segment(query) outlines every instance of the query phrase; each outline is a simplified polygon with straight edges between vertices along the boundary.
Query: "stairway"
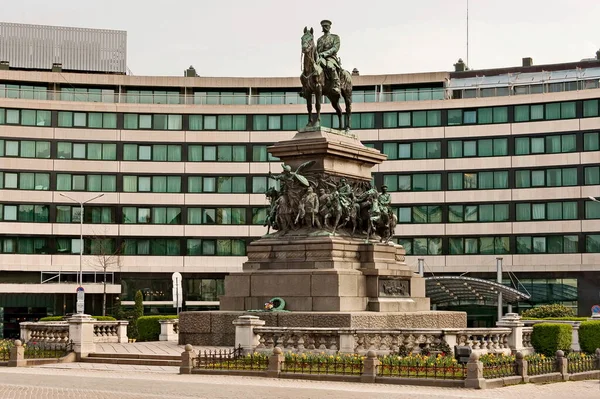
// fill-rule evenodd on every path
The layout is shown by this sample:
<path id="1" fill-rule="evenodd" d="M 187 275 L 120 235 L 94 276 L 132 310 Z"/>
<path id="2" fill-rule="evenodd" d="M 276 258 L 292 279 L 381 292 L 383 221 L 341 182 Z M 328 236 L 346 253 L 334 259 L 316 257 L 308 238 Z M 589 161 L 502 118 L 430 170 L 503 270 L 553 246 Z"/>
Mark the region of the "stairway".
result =
<path id="1" fill-rule="evenodd" d="M 162 366 L 175 366 L 179 367 L 181 364 L 181 356 L 173 355 L 143 354 L 139 353 L 90 353 L 88 357 L 80 359 L 83 363 L 102 363 L 128 365 Z"/>

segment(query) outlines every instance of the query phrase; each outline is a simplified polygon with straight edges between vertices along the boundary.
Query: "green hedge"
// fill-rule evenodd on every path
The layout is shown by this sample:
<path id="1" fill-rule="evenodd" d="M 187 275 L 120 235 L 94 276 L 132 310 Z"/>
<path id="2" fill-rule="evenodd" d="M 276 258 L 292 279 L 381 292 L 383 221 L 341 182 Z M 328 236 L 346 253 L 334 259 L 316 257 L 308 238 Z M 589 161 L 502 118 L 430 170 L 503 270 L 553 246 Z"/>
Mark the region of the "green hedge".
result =
<path id="1" fill-rule="evenodd" d="M 574 317 L 575 315 L 572 309 L 566 306 L 558 304 L 553 304 L 549 305 L 543 305 L 539 306 L 526 310 L 520 315 L 524 318 L 535 318 L 558 317 Z"/>
<path id="2" fill-rule="evenodd" d="M 592 354 L 595 353 L 596 349 L 600 347 L 600 321 L 585 321 L 580 324 L 579 331 L 579 341 L 582 351 Z"/>
<path id="3" fill-rule="evenodd" d="M 570 352 L 572 340 L 572 328 L 570 324 L 547 323 L 541 323 L 533 325 L 533 332 L 531 338 L 531 343 L 537 353 L 543 354 L 547 356 L 554 356 L 557 350 L 562 350 L 566 353 Z"/>
<path id="4" fill-rule="evenodd" d="M 138 334 L 137 341 L 158 341 L 160 333 L 160 325 L 159 320 L 174 319 L 178 319 L 178 315 L 162 315 L 158 316 L 142 316 L 137 319 L 137 330 Z"/>
<path id="5" fill-rule="evenodd" d="M 545 317 L 541 318 L 531 317 L 523 317 L 522 320 L 545 320 L 566 321 L 586 321 L 590 318 L 586 317 Z"/>
<path id="6" fill-rule="evenodd" d="M 65 321 L 64 316 L 49 316 L 41 318 L 38 320 L 42 322 Z M 98 321 L 115 321 L 117 320 L 113 317 L 109 316 L 90 316 L 93 318 L 97 320 Z"/>

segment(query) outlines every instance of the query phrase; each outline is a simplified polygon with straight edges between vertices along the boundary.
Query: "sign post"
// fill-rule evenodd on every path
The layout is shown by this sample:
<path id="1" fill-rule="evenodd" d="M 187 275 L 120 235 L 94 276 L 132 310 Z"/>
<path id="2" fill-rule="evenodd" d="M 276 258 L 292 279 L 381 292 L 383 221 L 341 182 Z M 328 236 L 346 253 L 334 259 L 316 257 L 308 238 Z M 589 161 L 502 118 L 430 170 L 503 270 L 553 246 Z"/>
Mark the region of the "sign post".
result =
<path id="1" fill-rule="evenodd" d="M 76 299 L 76 313 L 79 314 L 83 314 L 84 312 L 84 307 L 85 297 L 84 288 L 80 286 L 79 286 L 76 291 L 77 296 Z"/>
<path id="2" fill-rule="evenodd" d="M 591 309 L 592 310 L 592 314 L 600 314 L 600 305 L 596 304 L 597 305 L 593 305 Z"/>
<path id="3" fill-rule="evenodd" d="M 173 290 L 172 288 L 173 307 L 175 307 L 178 315 L 180 309 L 182 306 L 183 293 L 182 292 L 182 276 L 180 272 L 176 272 L 172 274 Z"/>

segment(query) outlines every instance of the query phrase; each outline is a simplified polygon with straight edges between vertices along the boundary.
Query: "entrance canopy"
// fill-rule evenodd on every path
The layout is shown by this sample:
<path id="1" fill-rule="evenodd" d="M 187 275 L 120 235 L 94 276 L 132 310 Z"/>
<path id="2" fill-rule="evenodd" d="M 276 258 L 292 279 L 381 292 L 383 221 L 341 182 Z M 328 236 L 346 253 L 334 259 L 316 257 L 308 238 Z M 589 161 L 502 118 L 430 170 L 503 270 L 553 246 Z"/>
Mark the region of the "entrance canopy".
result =
<path id="1" fill-rule="evenodd" d="M 426 282 L 426 295 L 430 298 L 431 304 L 466 303 L 480 303 L 488 305 L 497 305 L 498 301 L 498 293 L 502 293 L 502 303 L 514 303 L 530 299 L 530 295 L 493 281 L 463 276 L 433 276 L 425 278 Z"/>

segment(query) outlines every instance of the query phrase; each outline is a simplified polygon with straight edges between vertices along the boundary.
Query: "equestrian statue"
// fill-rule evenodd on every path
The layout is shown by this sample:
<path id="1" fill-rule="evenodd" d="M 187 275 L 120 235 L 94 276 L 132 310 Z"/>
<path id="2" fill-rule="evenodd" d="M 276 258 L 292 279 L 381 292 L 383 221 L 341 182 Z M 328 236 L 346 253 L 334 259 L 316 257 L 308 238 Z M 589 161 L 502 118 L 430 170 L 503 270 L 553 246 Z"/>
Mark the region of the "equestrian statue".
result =
<path id="1" fill-rule="evenodd" d="M 351 125 L 352 95 L 352 75 L 341 67 L 341 61 L 337 56 L 340 46 L 340 36 L 330 33 L 331 21 L 324 20 L 320 22 L 324 33 L 318 40 L 315 47 L 313 28 L 304 27 L 304 33 L 301 40 L 302 46 L 303 70 L 300 78 L 302 86 L 301 96 L 306 99 L 309 121 L 307 127 L 320 126 L 321 103 L 323 94 L 328 97 L 337 115 L 340 129 L 350 130 Z M 344 99 L 346 109 L 344 123 L 342 123 L 342 110 L 340 104 L 340 98 Z M 313 94 L 315 99 L 316 119 L 312 119 L 312 102 Z"/>

